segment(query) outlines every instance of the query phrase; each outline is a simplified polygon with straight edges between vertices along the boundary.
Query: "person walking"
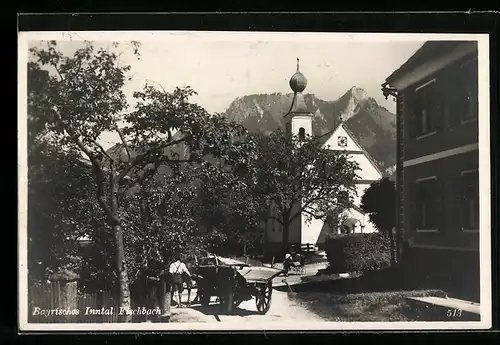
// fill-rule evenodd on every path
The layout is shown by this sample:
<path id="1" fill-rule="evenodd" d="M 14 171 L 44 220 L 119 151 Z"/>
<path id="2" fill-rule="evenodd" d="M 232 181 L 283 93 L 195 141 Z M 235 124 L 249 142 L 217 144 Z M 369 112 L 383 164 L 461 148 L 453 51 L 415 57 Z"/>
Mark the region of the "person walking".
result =
<path id="1" fill-rule="evenodd" d="M 183 275 L 187 275 L 191 279 L 191 274 L 184 263 L 181 260 L 180 255 L 176 255 L 175 260 L 169 267 L 169 273 L 171 274 L 172 284 L 172 291 L 174 302 L 176 294 L 178 298 L 176 302 L 179 309 L 182 306 L 181 301 L 181 297 L 183 290 Z"/>
<path id="2" fill-rule="evenodd" d="M 284 271 L 285 276 L 288 276 L 290 269 L 292 265 L 292 256 L 290 253 L 286 253 L 285 258 L 283 262 L 283 268 L 285 272 Z"/>

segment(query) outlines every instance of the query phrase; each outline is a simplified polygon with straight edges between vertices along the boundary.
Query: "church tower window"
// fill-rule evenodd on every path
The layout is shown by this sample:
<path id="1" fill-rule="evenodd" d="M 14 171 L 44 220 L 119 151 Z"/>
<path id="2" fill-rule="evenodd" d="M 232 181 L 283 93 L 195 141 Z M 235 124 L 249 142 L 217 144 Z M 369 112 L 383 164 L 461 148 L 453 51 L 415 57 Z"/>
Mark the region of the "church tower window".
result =
<path id="1" fill-rule="evenodd" d="M 306 135 L 305 133 L 305 129 L 302 127 L 300 127 L 299 130 L 299 139 L 301 140 L 305 140 Z"/>

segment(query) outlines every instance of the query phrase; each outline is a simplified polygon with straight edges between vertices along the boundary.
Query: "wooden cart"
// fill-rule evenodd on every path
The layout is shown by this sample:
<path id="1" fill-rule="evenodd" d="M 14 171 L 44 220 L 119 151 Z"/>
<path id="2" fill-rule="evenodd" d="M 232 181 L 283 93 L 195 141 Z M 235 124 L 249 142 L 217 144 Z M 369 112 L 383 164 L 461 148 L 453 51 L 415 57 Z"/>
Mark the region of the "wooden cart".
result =
<path id="1" fill-rule="evenodd" d="M 251 266 L 245 263 L 213 255 L 201 259 L 196 267 L 196 274 L 198 282 L 198 294 L 202 305 L 208 305 L 212 296 L 217 296 L 224 312 L 230 313 L 244 301 L 248 301 L 255 297 L 255 301 L 257 310 L 260 314 L 266 314 L 270 308 L 272 296 L 272 279 L 282 273 L 282 271 L 274 268 Z"/>

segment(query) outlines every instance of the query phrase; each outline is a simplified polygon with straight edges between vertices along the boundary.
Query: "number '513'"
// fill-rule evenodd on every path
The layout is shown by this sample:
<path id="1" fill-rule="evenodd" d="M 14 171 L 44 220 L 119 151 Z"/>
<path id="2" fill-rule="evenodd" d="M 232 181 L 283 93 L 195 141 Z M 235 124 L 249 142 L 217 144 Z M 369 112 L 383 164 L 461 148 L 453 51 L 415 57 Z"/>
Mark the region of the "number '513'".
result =
<path id="1" fill-rule="evenodd" d="M 462 310 L 460 309 L 448 309 L 446 314 L 448 318 L 449 317 L 461 317 L 462 315 Z"/>

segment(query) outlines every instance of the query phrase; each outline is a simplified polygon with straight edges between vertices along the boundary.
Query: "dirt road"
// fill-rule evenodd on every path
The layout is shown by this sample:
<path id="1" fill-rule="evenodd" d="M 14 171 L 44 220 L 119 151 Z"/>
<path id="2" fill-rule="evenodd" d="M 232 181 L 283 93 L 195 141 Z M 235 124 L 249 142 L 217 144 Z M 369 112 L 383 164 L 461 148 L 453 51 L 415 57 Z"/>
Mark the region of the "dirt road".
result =
<path id="1" fill-rule="evenodd" d="M 235 309 L 232 315 L 224 314 L 220 312 L 220 306 L 214 301 L 209 307 L 203 307 L 196 305 L 189 308 L 177 308 L 173 307 L 171 311 L 171 322 L 201 322 L 205 323 L 210 322 L 236 323 L 269 322 L 300 322 L 323 321 L 325 320 L 290 300 L 287 293 L 273 289 L 271 309 L 264 315 L 258 314 L 255 304 L 255 300 L 245 301 L 241 303 L 239 307 Z"/>
<path id="2" fill-rule="evenodd" d="M 207 307 L 202 307 L 199 305 L 194 305 L 189 308 L 178 308 L 172 307 L 171 314 L 171 322 L 232 322 L 249 323 L 273 322 L 279 321 L 286 322 L 305 322 L 326 321 L 288 297 L 288 293 L 274 289 L 273 288 L 271 308 L 265 315 L 258 315 L 254 299 L 242 302 L 233 312 L 233 314 L 229 315 L 222 314 L 220 307 L 213 296 L 211 305 Z M 292 286 L 301 282 L 301 277 L 314 275 L 321 269 L 326 267 L 326 263 L 318 263 L 316 264 L 306 265 L 303 273 L 299 275 L 293 274 L 286 278 L 287 283 Z M 284 277 L 276 277 L 273 281 L 273 287 L 285 286 Z M 193 298 L 196 294 L 194 289 L 191 294 Z M 184 295 L 183 300 L 187 300 L 187 295 Z"/>

